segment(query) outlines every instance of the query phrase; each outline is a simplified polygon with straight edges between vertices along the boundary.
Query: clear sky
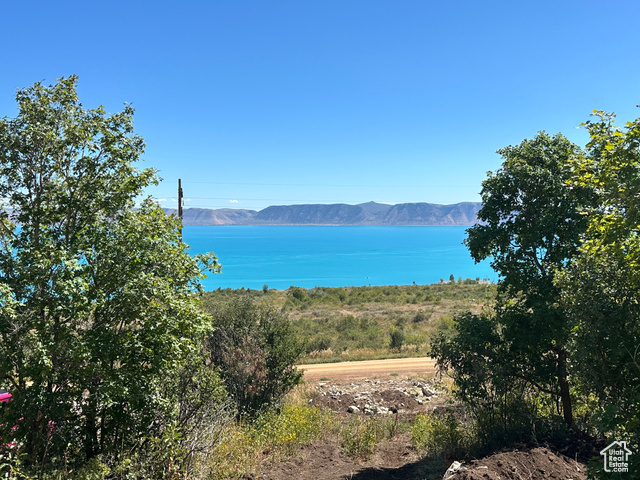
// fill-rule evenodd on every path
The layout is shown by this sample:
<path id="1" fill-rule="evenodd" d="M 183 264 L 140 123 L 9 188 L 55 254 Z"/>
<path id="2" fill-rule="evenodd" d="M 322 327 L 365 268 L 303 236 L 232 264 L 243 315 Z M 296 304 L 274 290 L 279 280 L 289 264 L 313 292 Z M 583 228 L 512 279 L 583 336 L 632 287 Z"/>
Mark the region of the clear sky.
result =
<path id="1" fill-rule="evenodd" d="M 135 130 L 147 141 L 144 166 L 156 167 L 165 181 L 147 193 L 174 207 L 177 179 L 182 177 L 187 207 L 259 209 L 269 205 L 303 203 L 419 202 L 444 203 L 478 201 L 481 181 L 502 162 L 495 150 L 534 136 L 538 131 L 561 132 L 582 146 L 586 140 L 585 130 L 576 128 L 595 109 L 617 112 L 621 123 L 639 116 L 640 90 L 640 1 L 617 1 L 428 1 L 378 0 L 216 1 L 20 1 L 1 2 L 2 55 L 0 66 L 0 116 L 15 116 L 15 90 L 41 80 L 48 84 L 63 76 L 79 74 L 79 95 L 85 107 L 105 106 L 109 112 L 120 111 L 125 101 L 136 107 Z"/>

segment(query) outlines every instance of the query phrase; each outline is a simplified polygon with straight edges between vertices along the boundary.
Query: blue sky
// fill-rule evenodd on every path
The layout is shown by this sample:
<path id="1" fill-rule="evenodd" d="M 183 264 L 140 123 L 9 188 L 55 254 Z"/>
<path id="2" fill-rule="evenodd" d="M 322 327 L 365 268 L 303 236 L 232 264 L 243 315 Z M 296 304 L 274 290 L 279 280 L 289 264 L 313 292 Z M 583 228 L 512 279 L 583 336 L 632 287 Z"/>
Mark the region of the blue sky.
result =
<path id="1" fill-rule="evenodd" d="M 136 131 L 148 142 L 143 165 L 157 168 L 165 181 L 146 192 L 174 207 L 177 178 L 182 178 L 187 207 L 260 209 L 273 204 L 313 203 L 410 202 L 450 203 L 479 200 L 481 181 L 502 162 L 495 150 L 534 136 L 537 131 L 562 132 L 581 146 L 587 141 L 584 131 L 576 128 L 595 108 L 618 113 L 620 123 L 640 116 L 636 104 L 640 103 L 640 3 L 636 1 L 399 1 L 149 1 L 3 1 L 0 24 L 3 40 L 0 86 L 0 116 L 15 116 L 15 90 L 41 80 L 50 83 L 63 76 L 79 74 L 79 95 L 85 107 L 105 106 L 110 113 L 121 110 L 123 102 L 134 103 Z"/>

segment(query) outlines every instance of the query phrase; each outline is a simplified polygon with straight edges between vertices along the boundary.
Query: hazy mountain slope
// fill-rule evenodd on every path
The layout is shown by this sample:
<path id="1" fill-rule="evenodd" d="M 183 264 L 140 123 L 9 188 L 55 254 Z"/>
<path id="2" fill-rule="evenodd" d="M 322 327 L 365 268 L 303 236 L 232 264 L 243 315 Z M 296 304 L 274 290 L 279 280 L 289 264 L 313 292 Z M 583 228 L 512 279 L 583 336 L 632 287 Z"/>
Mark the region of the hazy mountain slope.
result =
<path id="1" fill-rule="evenodd" d="M 466 202 L 450 205 L 443 205 L 424 203 L 411 203 L 394 205 L 389 210 L 384 213 L 380 219 L 380 224 L 387 225 L 469 225 L 477 223 L 477 212 L 479 211 L 481 204 L 474 202 Z"/>
<path id="2" fill-rule="evenodd" d="M 190 208 L 183 209 L 183 224 L 187 226 L 227 225 L 248 224 L 257 211 L 238 209 L 216 209 Z M 172 209 L 165 209 L 166 213 L 176 214 L 178 210 Z"/>
<path id="3" fill-rule="evenodd" d="M 306 224 L 325 225 L 347 225 L 368 224 L 376 218 L 371 214 L 367 213 L 362 207 L 356 205 L 340 204 L 324 205 L 326 204 L 313 204 L 309 205 L 271 206 L 259 211 L 252 220 L 256 224 L 265 224 L 302 225 Z"/>
<path id="4" fill-rule="evenodd" d="M 449 205 L 443 205 L 424 203 L 410 203 L 391 205 L 370 202 L 358 205 L 338 204 L 320 204 L 277 206 L 271 206 L 259 211 L 236 209 L 218 209 L 186 208 L 183 212 L 183 225 L 201 226 L 208 225 L 365 225 L 398 226 L 406 225 L 459 226 L 467 226 L 477 223 L 477 213 L 482 205 L 478 202 L 466 202 Z M 164 209 L 169 213 L 176 213 L 176 209 Z"/>
<path id="5" fill-rule="evenodd" d="M 377 203 L 372 201 L 365 203 L 356 205 L 360 207 L 366 212 L 377 216 L 389 210 L 393 205 L 383 204 Z"/>

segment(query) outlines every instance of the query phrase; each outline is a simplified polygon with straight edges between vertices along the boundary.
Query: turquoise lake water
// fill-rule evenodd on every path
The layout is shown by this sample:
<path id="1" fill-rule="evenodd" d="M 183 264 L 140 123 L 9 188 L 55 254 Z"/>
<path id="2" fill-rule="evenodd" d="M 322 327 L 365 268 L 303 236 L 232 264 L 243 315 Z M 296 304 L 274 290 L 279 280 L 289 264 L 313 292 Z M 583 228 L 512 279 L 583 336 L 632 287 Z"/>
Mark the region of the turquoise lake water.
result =
<path id="1" fill-rule="evenodd" d="M 466 237 L 465 227 L 379 227 L 345 226 L 335 227 L 313 226 L 194 226 L 183 228 L 183 239 L 190 247 L 190 254 L 214 252 L 223 266 L 222 273 L 209 276 L 203 283 L 206 291 L 220 287 L 261 289 L 264 284 L 276 289 L 285 289 L 291 286 L 310 288 L 317 286 L 337 287 L 343 286 L 426 284 L 435 283 L 442 279 L 448 280 L 451 273 L 457 278 L 488 278 L 496 282 L 498 277 L 487 261 L 475 265 L 462 241 Z"/>

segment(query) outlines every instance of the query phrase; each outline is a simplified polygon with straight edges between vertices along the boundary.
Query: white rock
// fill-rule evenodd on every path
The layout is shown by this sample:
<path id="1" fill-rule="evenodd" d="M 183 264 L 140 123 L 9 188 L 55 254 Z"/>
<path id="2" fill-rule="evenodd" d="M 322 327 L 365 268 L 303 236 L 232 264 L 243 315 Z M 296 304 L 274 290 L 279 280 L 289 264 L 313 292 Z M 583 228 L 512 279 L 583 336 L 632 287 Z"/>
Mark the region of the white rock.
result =
<path id="1" fill-rule="evenodd" d="M 462 463 L 460 462 L 454 461 L 449 468 L 448 468 L 443 477 L 443 480 L 446 480 L 453 477 L 456 472 L 461 469 Z"/>
<path id="2" fill-rule="evenodd" d="M 428 387 L 422 387 L 421 392 L 422 390 L 423 395 L 429 397 L 435 395 L 436 393 L 434 390 Z"/>

